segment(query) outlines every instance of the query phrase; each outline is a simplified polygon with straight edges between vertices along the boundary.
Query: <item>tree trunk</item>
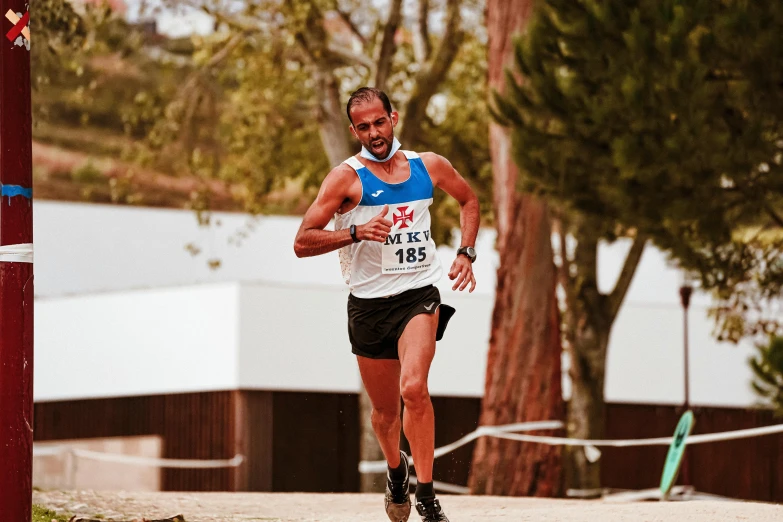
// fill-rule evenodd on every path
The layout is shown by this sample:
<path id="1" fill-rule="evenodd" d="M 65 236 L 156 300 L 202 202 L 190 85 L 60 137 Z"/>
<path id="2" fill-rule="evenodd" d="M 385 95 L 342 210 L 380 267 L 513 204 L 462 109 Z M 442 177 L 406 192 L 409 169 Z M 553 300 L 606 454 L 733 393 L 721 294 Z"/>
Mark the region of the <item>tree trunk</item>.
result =
<path id="1" fill-rule="evenodd" d="M 400 142 L 405 146 L 415 143 L 426 115 L 426 110 L 432 97 L 446 78 L 461 47 L 464 38 L 464 34 L 461 29 L 461 12 L 462 0 L 446 0 L 446 12 L 445 27 L 443 37 L 437 50 L 428 62 L 422 66 L 416 76 L 414 85 L 404 110 L 403 120 L 399 126 L 398 134 Z"/>
<path id="2" fill-rule="evenodd" d="M 605 366 L 610 327 L 605 324 L 593 325 L 588 317 L 589 313 L 576 319 L 583 326 L 575 332 L 572 354 L 572 362 L 570 374 L 572 382 L 572 393 L 568 408 L 567 421 L 569 437 L 583 439 L 605 439 L 605 423 L 606 419 L 604 398 Z M 567 483 L 569 488 L 580 490 L 579 496 L 588 497 L 597 497 L 601 495 L 600 460 L 588 458 L 588 450 L 580 446 L 568 447 Z"/>
<path id="3" fill-rule="evenodd" d="M 511 2 L 504 0 L 488 0 L 486 14 L 488 34 L 488 83 L 489 91 L 495 90 L 501 93 L 505 92 L 505 69 L 511 65 L 513 55 L 513 36 L 523 31 L 532 13 L 533 0 L 519 0 Z M 503 253 L 511 224 L 511 213 L 516 191 L 518 172 L 511 154 L 511 143 L 507 129 L 491 121 L 489 143 L 493 167 L 494 210 L 496 226 L 498 232 L 497 249 Z"/>
<path id="4" fill-rule="evenodd" d="M 485 396 L 482 404 L 481 425 L 495 425 L 519 422 L 562 419 L 564 411 L 561 388 L 560 320 L 555 292 L 556 275 L 551 246 L 551 226 L 545 204 L 529 196 L 516 196 L 511 213 L 513 219 L 506 248 L 501 257 L 488 360 Z M 477 442 L 469 484 L 472 494 L 552 496 L 561 494 L 561 447 L 483 437 Z"/>
<path id="5" fill-rule="evenodd" d="M 564 413 L 561 386 L 561 357 L 560 322 L 555 291 L 556 277 L 551 241 L 551 227 L 546 204 L 530 196 L 519 195 L 516 190 L 518 171 L 512 159 L 509 135 L 505 129 L 493 123 L 490 127 L 490 146 L 494 175 L 494 203 L 500 258 L 487 368 L 485 391 L 480 420 L 481 426 L 520 422 L 563 419 Z M 515 442 L 486 437 L 477 440 L 469 483 L 472 494 L 555 496 L 562 492 L 561 447 Z M 489 88 L 504 92 L 503 71 L 513 55 L 512 36 L 523 29 L 531 13 L 533 1 L 506 2 L 502 0 L 489 0 L 487 10 L 489 42 L 488 71 Z"/>
<path id="6" fill-rule="evenodd" d="M 355 153 L 351 148 L 351 140 L 349 135 L 347 118 L 340 100 L 339 87 L 334 73 L 330 70 L 319 70 L 317 74 L 320 93 L 317 116 L 319 123 L 321 139 L 331 167 L 335 167 Z"/>
<path id="7" fill-rule="evenodd" d="M 613 291 L 607 295 L 599 292 L 597 280 L 597 260 L 600 225 L 595 223 L 583 222 L 574 229 L 576 244 L 573 261 L 566 260 L 561 267 L 561 280 L 565 289 L 567 304 L 565 335 L 571 365 L 569 373 L 572 384 L 572 392 L 568 407 L 567 420 L 568 437 L 583 439 L 605 439 L 605 424 L 606 418 L 604 396 L 605 370 L 607 350 L 613 324 L 642 256 L 646 239 L 640 235 L 636 237 L 627 255 Z M 567 487 L 578 491 L 580 497 L 597 497 L 601 495 L 600 466 L 600 454 L 583 447 L 569 447 L 567 451 L 566 471 Z"/>

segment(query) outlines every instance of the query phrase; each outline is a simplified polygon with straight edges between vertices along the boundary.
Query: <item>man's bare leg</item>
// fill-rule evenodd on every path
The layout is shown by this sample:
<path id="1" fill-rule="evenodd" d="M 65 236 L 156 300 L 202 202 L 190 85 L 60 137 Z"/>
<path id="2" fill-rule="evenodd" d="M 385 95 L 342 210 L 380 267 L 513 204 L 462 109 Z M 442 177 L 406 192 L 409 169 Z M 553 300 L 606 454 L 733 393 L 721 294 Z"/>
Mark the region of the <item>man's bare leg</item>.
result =
<path id="1" fill-rule="evenodd" d="M 372 425 L 389 467 L 384 502 L 386 513 L 391 522 L 407 522 L 411 511 L 407 459 L 403 463 L 400 452 L 400 362 L 396 360 L 377 360 L 358 357 L 360 372 L 373 407 L 372 416 Z"/>
<path id="2" fill-rule="evenodd" d="M 400 465 L 400 376 L 401 370 L 400 361 L 387 359 L 373 359 L 357 356 L 360 373 L 366 390 L 373 406 L 372 417 L 372 425 L 380 446 L 389 466 L 394 469 Z"/>
<path id="3" fill-rule="evenodd" d="M 405 406 L 403 414 L 403 428 L 411 448 L 418 482 L 431 483 L 434 455 L 434 412 L 428 389 L 428 373 L 435 353 L 436 333 L 438 323 L 439 311 L 434 314 L 420 314 L 411 319 L 399 340 L 398 344 L 401 366 L 401 393 Z"/>

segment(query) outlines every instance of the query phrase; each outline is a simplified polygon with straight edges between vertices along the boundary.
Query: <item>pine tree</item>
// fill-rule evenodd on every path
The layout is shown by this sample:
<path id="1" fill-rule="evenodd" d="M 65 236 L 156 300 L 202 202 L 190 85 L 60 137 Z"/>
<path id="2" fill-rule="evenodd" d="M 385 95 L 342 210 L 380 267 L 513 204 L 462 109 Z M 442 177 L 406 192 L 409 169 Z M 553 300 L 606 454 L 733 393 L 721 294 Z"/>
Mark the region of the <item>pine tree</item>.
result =
<path id="1" fill-rule="evenodd" d="M 766 406 L 772 406 L 775 410 L 776 415 L 783 416 L 783 337 L 773 337 L 770 341 L 769 346 L 757 345 L 758 353 L 756 357 L 749 358 L 749 362 L 754 374 L 752 385 L 754 390 Z"/>
<path id="2" fill-rule="evenodd" d="M 508 72 L 506 94 L 494 96 L 496 118 L 512 129 L 515 159 L 522 169 L 521 189 L 548 198 L 562 219 L 562 228 L 576 240 L 573 250 L 560 243 L 560 280 L 566 294 L 565 335 L 571 358 L 573 394 L 569 408 L 569 435 L 601 439 L 604 424 L 603 385 L 606 348 L 611 328 L 647 239 L 671 254 L 683 268 L 700 276 L 702 288 L 714 290 L 725 306 L 717 309 L 724 334 L 731 339 L 781 326 L 761 317 L 763 300 L 780 294 L 783 277 L 781 237 L 783 198 L 783 71 L 774 65 L 783 60 L 783 4 L 697 0 L 547 0 L 541 3 L 528 33 L 518 41 L 514 70 Z M 623 236 L 635 238 L 615 289 L 607 295 L 598 291 L 596 269 L 597 243 Z M 590 463 L 580 451 L 572 452 L 571 487 L 596 488 L 600 485 L 598 463 Z"/>

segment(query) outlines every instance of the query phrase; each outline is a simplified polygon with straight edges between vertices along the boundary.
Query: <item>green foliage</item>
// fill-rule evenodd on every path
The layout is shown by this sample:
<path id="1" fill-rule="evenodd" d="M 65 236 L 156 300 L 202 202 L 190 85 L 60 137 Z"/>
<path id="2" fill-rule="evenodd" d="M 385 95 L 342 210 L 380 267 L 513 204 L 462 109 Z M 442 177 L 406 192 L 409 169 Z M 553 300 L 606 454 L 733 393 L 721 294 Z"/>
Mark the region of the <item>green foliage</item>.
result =
<path id="1" fill-rule="evenodd" d="M 309 201 L 331 167 L 322 140 L 324 103 L 331 103 L 318 80 L 325 67 L 338 81 L 340 103 L 344 105 L 353 89 L 372 83 L 373 68 L 333 52 L 327 44 L 336 36 L 324 34 L 325 19 L 335 16 L 337 6 L 365 36 L 367 46 L 360 54 L 375 56 L 386 13 L 354 0 L 334 4 L 330 2 L 297 0 L 282 3 L 266 2 L 247 4 L 238 13 L 206 4 L 204 8 L 222 21 L 219 32 L 195 41 L 194 72 L 181 85 L 177 96 L 158 107 L 159 117 L 148 134 L 147 143 L 154 154 L 168 158 L 176 168 L 243 186 L 241 197 L 247 210 L 256 213 L 280 209 L 266 199 L 271 192 L 292 189 L 303 192 Z M 491 197 L 487 128 L 486 89 L 486 46 L 480 30 L 470 34 L 449 75 L 438 88 L 445 100 L 445 118 L 429 118 L 413 143 L 403 144 L 406 148 L 435 151 L 451 159 L 460 172 L 484 190 L 485 200 Z M 414 60 L 412 43 L 404 39 L 394 55 L 386 88 L 395 110 L 403 110 L 421 65 Z M 436 205 L 437 221 L 443 224 L 437 238 L 445 240 L 448 228 L 456 224 L 454 205 Z M 349 122 L 345 117 L 344 128 L 347 136 Z"/>
<path id="2" fill-rule="evenodd" d="M 61 0 L 49 0 L 39 8 L 51 25 L 46 37 L 53 42 L 51 53 L 34 55 L 39 88 L 33 93 L 37 139 L 94 154 L 107 154 L 170 174 L 222 180 L 231 184 L 244 209 L 253 213 L 300 212 L 330 168 L 322 140 L 323 104 L 328 101 L 317 79 L 320 66 L 334 72 L 343 104 L 353 89 L 373 82 L 373 68 L 335 53 L 321 44 L 328 41 L 345 49 L 344 34 L 325 35 L 325 19 L 333 20 L 338 7 L 366 37 L 365 55 L 375 57 L 388 8 L 378 9 L 353 0 L 339 2 L 300 0 L 281 2 L 264 0 L 232 7 L 205 1 L 199 6 L 219 20 L 217 31 L 207 36 L 171 39 L 143 33 L 143 28 L 130 25 L 107 11 L 88 7 L 79 15 Z M 480 191 L 486 211 L 490 208 L 491 189 L 487 138 L 486 77 L 486 46 L 482 28 L 472 28 L 452 69 L 438 90 L 443 98 L 431 106 L 445 107 L 444 114 L 432 114 L 408 149 L 433 150 L 446 156 Z M 415 60 L 408 26 L 392 60 L 387 86 L 396 110 L 403 110 L 421 65 Z M 458 221 L 456 205 L 439 196 L 435 211 L 441 228 L 435 231 L 441 241 Z M 112 201 L 145 202 L 129 189 L 125 180 L 118 179 L 110 186 Z M 192 204 L 199 211 L 209 210 L 210 200 L 199 197 Z M 74 178 L 90 177 L 89 169 L 71 174 Z M 480 7 L 470 4 L 465 9 L 476 11 Z M 106 136 L 96 144 L 94 136 Z"/>
<path id="3" fill-rule="evenodd" d="M 489 150 L 487 94 L 487 49 L 482 33 L 468 35 L 449 76 L 441 88 L 444 103 L 443 112 L 424 122 L 419 143 L 412 144 L 414 149 L 433 151 L 446 157 L 458 172 L 469 181 L 479 197 L 482 214 L 482 226 L 490 226 L 492 222 L 492 171 Z M 459 228 L 459 205 L 441 191 L 435 192 L 433 239 L 439 244 L 449 242 L 451 230 Z"/>
<path id="4" fill-rule="evenodd" d="M 524 75 L 524 82 L 509 74 L 507 96 L 495 96 L 496 118 L 513 128 L 514 156 L 525 171 L 521 188 L 547 197 L 565 212 L 588 218 L 609 238 L 633 229 L 648 236 L 724 301 L 716 313 L 724 336 L 733 339 L 776 327 L 764 317 L 764 300 L 780 295 L 783 283 L 782 244 L 779 235 L 772 239 L 763 235 L 783 226 L 783 101 L 780 96 L 783 69 L 769 65 L 783 61 L 783 4 L 738 1 L 682 0 L 542 0 L 526 36 L 516 43 L 516 71 Z"/>
<path id="5" fill-rule="evenodd" d="M 66 522 L 71 516 L 59 514 L 56 512 L 43 507 L 39 505 L 32 505 L 32 522 L 51 522 L 55 521 L 60 522 Z"/>
<path id="6" fill-rule="evenodd" d="M 77 183 L 94 183 L 103 179 L 102 173 L 90 160 L 83 165 L 73 170 L 70 177 Z"/>
<path id="7" fill-rule="evenodd" d="M 46 27 L 42 35 L 36 27 L 37 40 L 43 44 L 32 46 L 33 106 L 34 138 L 47 140 L 53 128 L 79 128 L 94 129 L 113 136 L 126 135 L 131 138 L 144 137 L 159 116 L 155 108 L 175 92 L 178 80 L 187 63 L 173 63 L 157 57 L 155 45 L 147 45 L 141 30 L 128 24 L 105 8 L 86 4 L 79 13 L 74 11 L 70 3 L 59 0 L 47 0 L 42 4 L 36 5 L 37 21 L 45 21 Z"/>
<path id="8" fill-rule="evenodd" d="M 753 371 L 754 377 L 752 384 L 753 389 L 762 401 L 763 405 L 773 407 L 778 415 L 783 416 L 783 337 L 772 337 L 768 346 L 757 345 L 757 356 L 749 358 L 749 363 Z"/>

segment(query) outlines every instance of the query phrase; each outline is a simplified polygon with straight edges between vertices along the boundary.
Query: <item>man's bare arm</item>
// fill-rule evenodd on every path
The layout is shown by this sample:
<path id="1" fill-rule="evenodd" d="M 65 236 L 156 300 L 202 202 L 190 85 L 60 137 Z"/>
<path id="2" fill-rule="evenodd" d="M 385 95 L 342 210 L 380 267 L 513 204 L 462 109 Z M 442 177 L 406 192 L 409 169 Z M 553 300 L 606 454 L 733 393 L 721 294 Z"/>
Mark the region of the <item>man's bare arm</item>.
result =
<path id="1" fill-rule="evenodd" d="M 421 157 L 430 173 L 434 184 L 442 189 L 456 200 L 460 204 L 461 240 L 461 245 L 473 247 L 476 241 L 480 219 L 478 199 L 471 187 L 446 159 L 436 154 L 427 153 Z M 472 268 L 472 262 L 467 256 L 457 255 L 448 274 L 449 278 L 455 282 L 452 289 L 462 291 L 470 285 L 469 293 L 475 289 L 476 283 Z"/>
<path id="2" fill-rule="evenodd" d="M 352 173 L 347 173 L 338 167 L 327 175 L 315 200 L 306 213 L 295 238 L 294 249 L 297 257 L 310 257 L 327 253 L 351 244 L 353 240 L 348 229 L 333 231 L 325 230 L 326 226 L 348 197 L 347 188 L 349 187 Z M 356 227 L 357 239 L 384 242 L 390 230 L 392 223 L 384 218 L 389 206 L 385 206 L 382 212 L 367 223 Z"/>
<path id="3" fill-rule="evenodd" d="M 435 154 L 429 154 L 427 158 L 428 167 L 432 164 L 431 170 L 436 185 L 455 199 L 460 204 L 461 246 L 475 246 L 477 236 L 480 223 L 480 215 L 479 202 L 475 193 L 468 183 L 453 167 L 447 159 Z"/>

